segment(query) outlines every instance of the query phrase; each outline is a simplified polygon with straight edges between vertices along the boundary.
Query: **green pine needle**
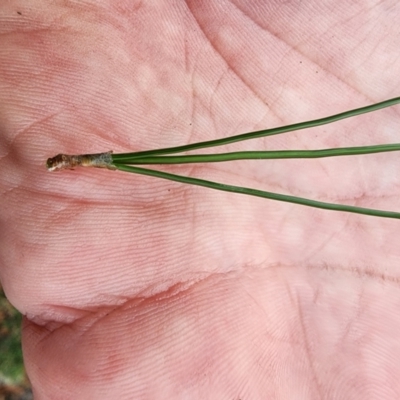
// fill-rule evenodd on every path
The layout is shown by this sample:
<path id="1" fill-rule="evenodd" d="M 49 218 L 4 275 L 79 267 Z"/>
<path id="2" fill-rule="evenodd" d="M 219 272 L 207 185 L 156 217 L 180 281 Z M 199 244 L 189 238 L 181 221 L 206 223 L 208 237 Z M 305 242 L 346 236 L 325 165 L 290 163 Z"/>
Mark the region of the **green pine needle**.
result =
<path id="1" fill-rule="evenodd" d="M 129 158 L 125 156 L 122 162 L 117 155 L 112 155 L 113 165 L 124 164 L 134 164 L 138 165 L 149 164 L 174 164 L 197 163 L 203 163 L 220 162 L 253 159 L 282 159 L 305 158 L 317 158 L 341 156 L 361 155 L 384 152 L 396 151 L 400 151 L 400 144 L 386 144 L 382 145 L 341 148 L 337 148 L 314 150 L 294 150 L 272 151 L 249 151 L 225 153 L 188 155 L 170 156 L 153 156 L 135 157 Z"/>
<path id="2" fill-rule="evenodd" d="M 217 190 L 242 194 L 301 205 L 328 210 L 340 211 L 387 218 L 391 218 L 400 219 L 400 213 L 388 211 L 365 208 L 347 205 L 335 204 L 312 200 L 304 198 L 286 195 L 249 188 L 229 185 L 201 179 L 182 176 L 165 172 L 120 164 L 116 164 L 117 169 L 128 172 L 160 178 L 187 184 L 206 187 Z"/>

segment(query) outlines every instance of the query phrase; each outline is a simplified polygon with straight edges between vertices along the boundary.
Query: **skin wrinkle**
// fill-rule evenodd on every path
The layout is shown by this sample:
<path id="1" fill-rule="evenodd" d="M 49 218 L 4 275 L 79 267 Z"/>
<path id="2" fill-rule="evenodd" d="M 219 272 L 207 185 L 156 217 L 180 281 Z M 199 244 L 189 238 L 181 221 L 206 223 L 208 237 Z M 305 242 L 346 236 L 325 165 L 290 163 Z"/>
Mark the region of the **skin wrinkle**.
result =
<path id="1" fill-rule="evenodd" d="M 295 49 L 300 58 L 305 59 L 311 62 L 313 67 L 319 69 L 326 71 L 326 66 L 318 62 L 315 58 L 311 58 L 311 53 L 305 53 L 301 51 L 299 47 L 300 43 L 296 46 L 292 46 L 290 42 L 283 41 L 281 37 L 275 35 L 273 31 L 267 30 L 254 19 L 247 15 L 247 16 L 256 26 L 274 36 L 274 37 L 288 46 L 287 55 L 291 49 Z M 363 96 L 362 100 L 372 103 L 376 100 L 372 98 L 364 93 L 360 93 L 358 88 L 352 85 L 351 80 L 347 81 L 343 80 L 342 76 L 335 74 L 330 69 L 329 74 L 347 87 L 353 88 L 355 92 L 359 93 Z M 333 27 L 327 27 L 325 33 L 332 31 L 332 28 L 335 28 L 335 24 Z M 351 16 L 353 17 L 349 17 L 349 20 L 353 19 L 358 16 L 356 15 Z M 236 2 L 233 2 L 237 8 L 241 9 Z M 337 22 L 336 25 L 343 25 L 343 22 Z M 282 61 L 284 58 L 282 56 Z M 356 69 L 361 66 L 358 66 Z"/>
<path id="2" fill-rule="evenodd" d="M 45 335 L 42 336 L 38 342 L 38 346 L 45 346 L 46 341 L 48 340 L 50 336 L 66 330 L 73 330 L 76 337 L 75 341 L 77 341 L 85 335 L 87 335 L 94 326 L 103 318 L 109 314 L 109 312 L 103 312 L 99 315 L 99 310 L 91 314 L 86 311 L 86 315 L 85 315 L 72 321 L 66 322 L 59 321 L 51 319 L 48 315 L 44 314 L 44 318 L 42 314 L 34 317 L 42 320 L 39 325 L 44 324 L 43 329 L 45 331 Z M 73 324 L 78 322 L 81 320 L 87 320 L 88 316 L 90 317 L 94 317 L 90 325 L 86 325 L 84 330 L 80 325 L 78 330 Z M 64 346 L 71 348 L 74 346 L 74 343 L 65 343 Z M 36 324 L 34 320 L 30 320 Z"/>
<path id="3" fill-rule="evenodd" d="M 258 94 L 256 90 L 249 85 L 244 77 L 239 73 L 237 69 L 233 67 L 223 55 L 223 54 L 219 52 L 215 46 L 213 46 L 217 52 L 235 74 L 242 83 L 263 103 L 265 104 L 264 99 Z M 293 52 L 293 47 L 289 47 L 289 43 L 285 42 L 280 38 L 275 36 L 270 30 L 267 30 L 256 23 L 255 19 L 251 19 L 247 14 L 247 17 L 258 27 L 262 30 L 271 35 L 275 37 L 284 44 L 288 46 L 288 49 L 286 50 L 286 54 L 289 54 L 290 51 Z M 313 66 L 314 65 L 321 68 L 323 67 L 317 63 L 309 58 L 306 54 L 301 53 L 297 48 L 295 48 L 298 54 L 302 56 L 303 58 L 313 62 Z M 283 65 L 284 55 L 281 58 L 281 65 Z M 210 44 L 213 45 L 211 40 L 209 40 Z M 199 27 L 201 27 L 199 22 L 197 21 Z M 281 90 L 284 90 L 283 86 Z M 235 4 L 236 8 L 238 6 Z M 203 29 L 201 30 L 205 33 Z"/>
<path id="4" fill-rule="evenodd" d="M 314 66 L 322 68 L 322 66 L 314 62 L 309 58 L 309 56 L 302 52 L 296 47 L 292 47 L 289 42 L 282 41 L 282 38 L 276 35 L 272 32 L 261 25 L 253 18 L 249 15 L 244 12 L 242 8 L 240 8 L 238 2 L 232 1 L 230 2 L 235 5 L 235 7 L 239 9 L 243 14 L 247 16 L 247 18 L 253 22 L 256 26 L 270 35 L 274 36 L 276 39 L 286 44 L 288 47 L 285 54 L 289 55 L 293 49 L 296 49 L 298 55 L 309 61 L 312 61 L 312 62 Z M 285 58 L 285 55 L 283 55 L 281 59 L 281 63 L 283 66 Z M 283 87 L 282 90 L 284 90 Z"/>
<path id="5" fill-rule="evenodd" d="M 343 221 L 343 222 L 342 226 L 335 231 L 333 231 L 316 246 L 313 248 L 311 252 L 307 252 L 307 253 L 304 258 L 304 262 L 307 262 L 308 260 L 312 260 L 312 258 L 322 251 L 331 241 L 331 240 L 343 230 L 347 224 L 347 221 Z"/>
<path id="6" fill-rule="evenodd" d="M 229 273 L 225 274 L 213 273 L 192 283 L 186 282 L 176 283 L 165 290 L 160 292 L 155 292 L 150 288 L 145 288 L 133 297 L 119 296 L 113 306 L 103 307 L 100 311 L 97 306 L 87 307 L 83 309 L 75 309 L 71 307 L 63 306 L 58 306 L 53 304 L 43 305 L 45 309 L 47 306 L 51 312 L 44 312 L 38 315 L 32 317 L 28 316 L 30 320 L 40 319 L 45 326 L 49 334 L 54 332 L 59 329 L 63 329 L 65 324 L 69 324 L 85 320 L 90 317 L 92 322 L 84 324 L 85 328 L 83 331 L 81 328 L 77 331 L 82 336 L 100 323 L 114 311 L 119 310 L 124 310 L 132 308 L 131 303 L 134 303 L 134 307 L 139 310 L 145 304 L 157 301 L 171 300 L 175 298 L 180 297 L 186 293 L 194 289 L 199 285 L 202 285 L 210 279 L 220 278 L 229 279 Z M 63 324 L 62 320 L 52 318 L 51 315 L 54 314 L 54 310 L 68 310 L 82 314 L 75 319 L 70 319 Z M 151 296 L 145 293 L 152 292 Z M 47 338 L 47 334 L 43 340 Z M 138 314 L 139 318 L 142 315 Z"/>
<path id="7" fill-rule="evenodd" d="M 198 56 L 201 50 L 199 48 L 195 55 L 191 57 L 188 53 L 188 37 L 185 31 L 184 44 L 184 58 L 185 72 L 188 76 L 187 80 L 191 83 L 189 86 L 191 95 L 189 96 L 190 100 L 188 107 L 190 108 L 188 114 L 191 127 L 187 135 L 187 140 L 189 144 L 192 139 L 194 132 L 194 127 L 192 121 L 194 121 L 195 109 L 195 90 L 193 85 Z M 191 59 L 195 60 L 193 66 L 191 63 Z"/>
<path id="8" fill-rule="evenodd" d="M 244 85 L 246 87 L 257 97 L 258 97 L 258 95 L 256 91 L 251 86 L 250 87 L 246 81 L 231 64 L 228 60 L 213 42 L 205 30 L 200 22 L 196 17 L 194 13 L 192 12 L 193 17 L 196 21 L 197 25 L 204 35 L 208 40 L 208 42 L 212 47 L 214 50 L 216 54 L 218 54 L 228 67 L 237 77 Z M 262 102 L 264 102 L 262 98 L 258 98 Z"/>
<path id="9" fill-rule="evenodd" d="M 217 80 L 217 81 L 214 86 L 215 86 L 211 92 L 208 102 L 208 110 L 209 108 L 211 114 L 213 114 L 213 112 L 214 106 L 213 108 L 215 96 L 218 91 L 219 86 L 226 72 L 226 70 L 225 71 L 221 71 L 221 73 Z M 212 119 L 214 131 L 217 131 L 216 127 L 215 118 Z M 228 72 L 229 70 L 229 68 L 227 68 Z"/>
<path id="10" fill-rule="evenodd" d="M 318 394 L 318 398 L 322 399 L 324 397 L 321 388 L 321 384 L 318 379 L 316 370 L 315 366 L 314 353 L 310 347 L 309 336 L 308 338 L 307 330 L 304 323 L 304 314 L 301 305 L 301 300 L 296 292 L 296 299 L 295 303 L 297 307 L 299 318 L 299 324 L 301 329 L 303 340 L 306 359 L 308 360 L 308 365 L 310 370 L 311 370 L 313 385 Z"/>
<path id="11" fill-rule="evenodd" d="M 366 269 L 364 265 L 356 265 L 352 267 L 337 265 L 328 266 L 327 264 L 307 264 L 307 269 L 311 270 L 315 269 L 316 270 L 322 269 L 323 270 L 333 270 L 336 272 L 343 272 L 353 277 L 357 277 L 370 280 L 374 280 L 380 283 L 390 283 L 393 287 L 400 288 L 400 275 L 391 275 L 383 273 L 377 273 L 373 271 L 374 265 L 370 263 Z"/>
<path id="12" fill-rule="evenodd" d="M 229 80 L 229 76 L 230 72 L 233 72 L 235 78 L 236 75 L 232 70 L 230 66 L 228 64 L 225 69 L 221 72 L 220 76 L 217 81 L 215 85 L 215 89 L 214 89 L 210 98 L 210 102 L 209 107 L 211 114 L 214 109 L 217 109 L 217 106 L 215 106 L 216 101 L 215 98 L 215 94 L 217 93 L 222 81 L 223 81 L 227 76 Z M 231 131 L 227 134 L 228 137 L 231 133 L 234 134 L 240 130 L 241 121 L 238 121 L 236 125 L 232 127 Z M 215 121 L 214 123 L 214 128 L 217 133 L 218 130 Z"/>
<path id="13" fill-rule="evenodd" d="M 7 144 L 8 149 L 9 148 L 11 153 L 19 150 L 15 144 L 19 139 L 23 141 L 25 136 L 29 136 L 31 133 L 31 131 L 35 131 L 36 129 L 40 130 L 41 126 L 48 122 L 52 122 L 53 118 L 61 114 L 61 110 L 57 112 L 54 112 L 37 120 L 31 122 L 28 126 L 24 127 L 21 131 L 16 132 L 14 136 L 11 136 L 11 140 Z"/>

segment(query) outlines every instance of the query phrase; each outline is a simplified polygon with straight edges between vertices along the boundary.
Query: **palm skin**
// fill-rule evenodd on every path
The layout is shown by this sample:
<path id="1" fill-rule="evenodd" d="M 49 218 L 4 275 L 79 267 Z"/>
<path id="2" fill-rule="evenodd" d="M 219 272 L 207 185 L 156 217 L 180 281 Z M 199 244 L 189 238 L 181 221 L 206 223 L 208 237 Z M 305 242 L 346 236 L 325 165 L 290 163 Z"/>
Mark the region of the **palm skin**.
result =
<path id="1" fill-rule="evenodd" d="M 25 364 L 37 399 L 102 398 L 145 399 L 391 399 L 400 396 L 399 287 L 399 221 L 318 210 L 208 190 L 119 172 L 83 169 L 50 174 L 44 168 L 45 159 L 58 153 L 125 152 L 180 145 L 324 116 L 399 95 L 397 41 L 399 4 L 386 0 L 370 8 L 347 1 L 304 4 L 296 2 L 156 2 L 112 1 L 77 3 L 16 1 L 0 5 L 0 30 L 3 39 L 0 54 L 0 110 L 1 120 L 0 175 L 0 278 L 9 299 L 24 314 L 23 345 Z M 397 154 L 307 161 L 253 161 L 202 166 L 171 167 L 167 170 L 212 180 L 335 202 L 345 202 L 373 208 L 400 210 Z M 330 126 L 236 145 L 228 149 L 258 149 L 315 148 L 398 142 L 399 109 L 391 109 Z"/>

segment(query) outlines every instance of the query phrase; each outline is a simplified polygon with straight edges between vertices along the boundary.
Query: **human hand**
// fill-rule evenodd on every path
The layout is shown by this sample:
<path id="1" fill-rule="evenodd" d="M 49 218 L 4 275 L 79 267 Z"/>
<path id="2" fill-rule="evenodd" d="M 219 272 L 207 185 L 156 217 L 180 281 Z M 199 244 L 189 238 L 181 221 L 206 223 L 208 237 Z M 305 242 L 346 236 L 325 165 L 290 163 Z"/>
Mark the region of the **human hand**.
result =
<path id="1" fill-rule="evenodd" d="M 23 328 L 23 344 L 26 367 L 37 399 L 92 398 L 163 399 L 309 399 L 388 398 L 399 397 L 398 302 L 399 221 L 330 212 L 202 189 L 119 172 L 84 169 L 48 174 L 44 160 L 58 153 L 125 152 L 173 146 L 321 117 L 399 95 L 397 45 L 399 5 L 393 1 L 381 2 L 371 8 L 345 1 L 320 3 L 274 2 L 150 2 L 97 1 L 81 3 L 16 1 L 0 5 L 2 48 L 0 55 L 0 113 L 1 119 L 0 188 L 0 278 L 10 300 L 26 316 Z M 328 201 L 400 211 L 397 153 L 321 160 L 254 161 L 172 167 L 167 170 L 197 177 Z M 258 149 L 317 148 L 398 142 L 398 107 L 316 129 L 233 145 L 228 149 Z"/>

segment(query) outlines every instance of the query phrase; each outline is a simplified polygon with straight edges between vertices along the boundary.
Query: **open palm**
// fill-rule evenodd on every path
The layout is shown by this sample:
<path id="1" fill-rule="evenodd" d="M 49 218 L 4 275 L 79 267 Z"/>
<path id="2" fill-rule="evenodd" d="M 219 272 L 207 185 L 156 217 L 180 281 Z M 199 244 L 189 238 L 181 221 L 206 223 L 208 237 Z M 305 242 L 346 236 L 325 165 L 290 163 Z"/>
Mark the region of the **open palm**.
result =
<path id="1" fill-rule="evenodd" d="M 400 7 L 395 0 L 382 1 L 370 8 L 348 1 L 303 3 L 295 2 L 108 1 L 75 2 L 15 1 L 0 5 L 0 114 L 1 118 L 0 155 L 0 277 L 9 298 L 24 315 L 23 344 L 26 367 L 37 399 L 125 398 L 130 399 L 302 399 L 397 398 L 400 394 L 399 290 L 399 221 L 319 210 L 209 190 L 120 172 L 84 169 L 49 174 L 44 167 L 45 159 L 58 153 L 128 152 L 181 145 L 321 117 L 399 95 L 398 20 Z M 399 155 L 391 154 L 321 160 L 254 161 L 169 167 L 175 173 L 326 201 L 400 211 Z M 317 148 L 398 142 L 399 109 L 390 109 L 330 126 L 233 145 L 219 150 Z"/>

